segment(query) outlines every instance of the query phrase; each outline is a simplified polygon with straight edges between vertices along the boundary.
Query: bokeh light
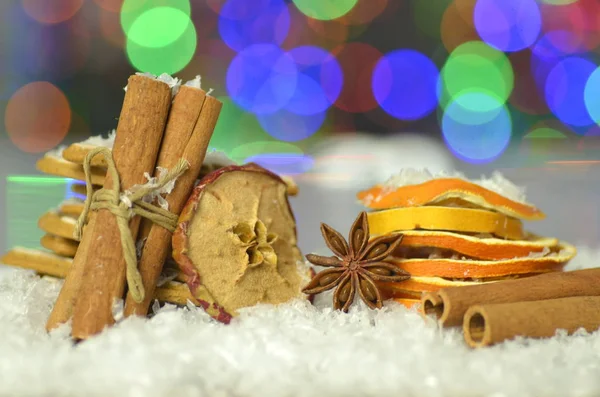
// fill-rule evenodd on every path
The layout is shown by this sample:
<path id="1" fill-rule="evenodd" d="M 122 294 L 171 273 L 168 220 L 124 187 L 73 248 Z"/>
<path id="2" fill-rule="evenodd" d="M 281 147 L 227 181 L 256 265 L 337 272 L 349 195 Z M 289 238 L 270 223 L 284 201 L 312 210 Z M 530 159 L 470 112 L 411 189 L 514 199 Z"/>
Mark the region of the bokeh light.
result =
<path id="1" fill-rule="evenodd" d="M 325 20 L 332 20 L 341 17 L 349 12 L 357 4 L 358 0 L 292 0 L 296 7 L 307 16 L 314 19 Z"/>
<path id="2" fill-rule="evenodd" d="M 123 0 L 120 15 L 122 29 L 128 37 L 131 28 L 139 17 L 152 9 L 165 7 L 177 9 L 189 17 L 191 13 L 191 6 L 189 0 Z"/>
<path id="3" fill-rule="evenodd" d="M 457 47 L 466 42 L 480 40 L 480 37 L 475 28 L 473 20 L 473 16 L 476 0 L 455 0 L 446 8 L 442 18 L 440 29 L 442 42 L 447 51 L 451 52 Z"/>
<path id="4" fill-rule="evenodd" d="M 518 51 L 528 47 L 534 43 L 540 33 L 541 27 L 541 16 L 539 7 L 535 0 L 477 0 L 474 11 L 474 21 L 476 29 L 483 41 L 496 48 L 503 51 Z"/>
<path id="5" fill-rule="evenodd" d="M 36 23 L 21 34 L 19 38 L 19 45 L 13 50 L 11 55 L 18 64 L 21 73 L 25 72 L 30 77 L 25 81 L 38 80 L 53 81 L 71 77 L 86 66 L 91 52 L 91 37 L 88 29 L 80 18 L 75 18 L 62 23 L 49 25 Z"/>
<path id="6" fill-rule="evenodd" d="M 98 11 L 98 20 L 100 31 L 103 37 L 111 44 L 119 48 L 125 48 L 125 44 L 126 40 L 125 35 L 121 27 L 119 14 L 108 11 L 103 9 Z"/>
<path id="7" fill-rule="evenodd" d="M 600 125 L 600 68 L 596 68 L 590 75 L 588 79 L 585 84 L 584 91 L 584 101 L 586 109 L 594 122 Z"/>
<path id="8" fill-rule="evenodd" d="M 579 0 L 541 0 L 541 2 L 546 4 L 553 5 L 566 5 L 574 3 L 578 1 Z"/>
<path id="9" fill-rule="evenodd" d="M 334 43 L 340 44 L 344 42 L 349 38 L 349 34 L 350 28 L 339 20 L 328 21 L 316 20 L 318 19 L 305 18 L 307 26 L 318 35 L 327 40 Z"/>
<path id="10" fill-rule="evenodd" d="M 231 159 L 237 162 L 244 162 L 246 159 L 265 154 L 274 153 L 281 155 L 286 155 L 290 156 L 294 155 L 299 156 L 304 155 L 303 151 L 297 146 L 291 143 L 265 140 L 264 141 L 258 140 L 257 141 L 251 142 L 237 146 L 230 153 Z"/>
<path id="11" fill-rule="evenodd" d="M 68 100 L 61 90 L 49 82 L 40 81 L 27 84 L 14 93 L 6 106 L 4 118 L 6 131 L 14 145 L 24 152 L 33 153 L 39 153 L 47 151 L 60 144 L 68 132 L 71 120 L 71 110 Z"/>
<path id="12" fill-rule="evenodd" d="M 532 67 L 532 60 L 533 54 L 529 49 L 521 51 L 515 52 L 509 55 L 509 59 L 513 68 L 515 77 L 514 88 L 509 99 L 510 104 L 520 111 L 532 115 L 542 115 L 550 112 L 544 99 L 543 94 L 543 88 L 540 89 L 533 74 Z"/>
<path id="13" fill-rule="evenodd" d="M 372 75 L 376 64 L 383 54 L 374 47 L 364 43 L 356 42 L 352 42 L 335 48 L 332 52 L 341 64 L 344 76 L 344 81 L 342 91 L 338 99 L 334 104 L 338 108 L 353 113 L 365 112 L 375 108 L 377 105 L 371 86 Z"/>
<path id="14" fill-rule="evenodd" d="M 336 101 L 340 94 L 343 82 L 343 75 L 342 70 L 336 58 L 331 54 L 323 49 L 312 46 L 303 46 L 290 50 L 288 53 L 295 63 L 298 72 L 296 90 L 286 106 L 286 110 L 302 115 L 310 115 L 320 113 L 326 110 Z"/>
<path id="15" fill-rule="evenodd" d="M 341 17 L 338 18 L 341 22 L 347 25 L 362 25 L 370 23 L 377 17 L 383 13 L 386 9 L 390 0 L 368 0 L 370 1 L 358 1 L 353 8 Z M 395 2 L 400 2 L 403 0 L 391 0 Z"/>
<path id="16" fill-rule="evenodd" d="M 547 78 L 545 88 L 545 95 L 547 103 L 551 111 L 564 123 L 578 127 L 591 125 L 593 122 L 587 110 L 584 98 L 584 91 L 587 81 L 595 70 L 596 66 L 590 61 L 583 58 L 575 57 L 571 57 L 561 60 L 550 72 Z"/>
<path id="17" fill-rule="evenodd" d="M 564 31 L 570 33 L 570 39 L 569 48 L 576 48 L 581 52 L 592 50 L 600 45 L 600 3 L 596 0 L 578 0 L 578 1 L 556 6 L 548 6 L 542 7 L 543 26 L 544 32 L 553 31 Z"/>
<path id="18" fill-rule="evenodd" d="M 209 144 L 210 148 L 219 150 L 224 152 L 230 156 L 233 149 L 244 144 L 255 141 L 264 141 L 272 138 L 262 129 L 257 120 L 256 116 L 243 110 L 229 97 L 218 97 L 219 101 L 223 104 L 221 112 Z"/>
<path id="19" fill-rule="evenodd" d="M 39 22 L 47 24 L 55 24 L 63 22 L 70 19 L 79 11 L 83 4 L 84 0 L 21 0 L 23 8 L 30 17 Z"/>
<path id="20" fill-rule="evenodd" d="M 330 50 L 342 44 L 348 39 L 350 30 L 348 25 L 343 24 L 340 20 L 326 21 L 315 20 L 307 17 L 303 14 L 294 6 L 289 6 L 290 20 L 290 29 L 285 41 L 281 46 L 286 49 L 309 45 L 316 46 Z"/>
<path id="21" fill-rule="evenodd" d="M 94 0 L 97 5 L 104 10 L 109 12 L 116 13 L 120 12 L 123 5 L 124 0 Z"/>
<path id="22" fill-rule="evenodd" d="M 419 52 L 412 50 L 398 50 L 387 54 L 379 60 L 375 68 L 372 79 L 373 92 L 376 100 L 384 110 L 395 117 L 405 120 L 415 120 L 425 116 L 434 110 L 437 105 L 438 95 L 438 84 L 439 72 L 431 60 Z"/>
<path id="23" fill-rule="evenodd" d="M 279 45 L 283 43 L 288 33 L 290 25 L 290 15 L 286 3 L 282 0 L 254 0 L 250 3 L 246 0 L 227 0 L 220 9 L 219 26 L 219 33 L 224 42 L 234 50 L 239 51 L 253 44 L 275 44 Z"/>
<path id="24" fill-rule="evenodd" d="M 167 46 L 175 41 L 182 36 L 191 23 L 189 15 L 178 9 L 170 7 L 158 7 L 147 10 L 137 17 L 131 25 L 127 34 L 127 39 L 141 46 L 154 48 Z"/>
<path id="25" fill-rule="evenodd" d="M 244 160 L 244 163 L 248 163 L 253 162 L 279 175 L 299 175 L 310 171 L 314 165 L 314 159 L 309 155 L 303 154 L 281 153 L 266 153 L 249 157 Z"/>
<path id="26" fill-rule="evenodd" d="M 497 97 L 485 91 L 472 91 L 460 95 L 448 104 L 442 118 L 442 131 L 444 139 L 448 147 L 456 157 L 466 162 L 477 164 L 489 163 L 498 158 L 506 150 L 511 138 L 512 124 L 511 117 L 507 109 Z M 487 103 L 481 108 L 490 109 L 486 111 L 473 110 L 473 106 L 463 106 L 463 104 L 471 104 L 481 102 Z"/>
<path id="27" fill-rule="evenodd" d="M 270 44 L 255 44 L 243 50 L 234 58 L 229 67 L 226 78 L 227 90 L 232 99 L 241 107 L 246 110 L 258 114 L 264 114 L 273 113 L 285 107 L 296 91 L 298 71 L 293 58 L 278 47 Z"/>
<path id="28" fill-rule="evenodd" d="M 174 74 L 183 69 L 191 60 L 196 50 L 197 40 L 197 36 L 194 24 L 189 23 L 183 34 L 170 44 L 160 47 L 149 47 L 141 45 L 132 40 L 128 36 L 126 44 L 126 51 L 130 62 L 136 69 L 142 72 L 149 72 L 156 75 L 164 73 Z"/>
<path id="29" fill-rule="evenodd" d="M 546 119 L 538 122 L 534 124 L 523 138 L 526 139 L 566 139 L 567 135 L 566 128 L 561 123 L 556 120 L 552 119 Z"/>
<path id="30" fill-rule="evenodd" d="M 308 138 L 316 132 L 324 123 L 326 116 L 326 112 L 315 113 L 307 115 L 300 115 L 283 109 L 274 113 L 258 115 L 258 120 L 263 129 L 271 136 L 282 141 L 294 142 Z"/>
<path id="31" fill-rule="evenodd" d="M 215 92 L 226 93 L 225 80 L 227 70 L 236 53 L 231 48 L 224 44 L 222 40 L 214 39 L 204 39 L 198 43 L 196 54 L 186 69 L 191 71 L 195 74 L 200 74 L 202 77 L 203 86 L 213 88 Z"/>
<path id="32" fill-rule="evenodd" d="M 510 62 L 504 53 L 492 48 L 480 41 L 466 42 L 455 49 L 450 55 L 441 72 L 445 89 L 451 98 L 472 98 L 468 96 L 460 96 L 465 92 L 475 89 L 494 96 L 501 105 L 507 100 L 513 89 L 514 79 L 513 71 Z M 496 102 L 485 101 L 478 103 L 474 101 L 468 101 L 469 105 L 474 107 L 469 110 L 488 112 L 490 108 L 485 108 L 483 104 L 491 104 Z"/>

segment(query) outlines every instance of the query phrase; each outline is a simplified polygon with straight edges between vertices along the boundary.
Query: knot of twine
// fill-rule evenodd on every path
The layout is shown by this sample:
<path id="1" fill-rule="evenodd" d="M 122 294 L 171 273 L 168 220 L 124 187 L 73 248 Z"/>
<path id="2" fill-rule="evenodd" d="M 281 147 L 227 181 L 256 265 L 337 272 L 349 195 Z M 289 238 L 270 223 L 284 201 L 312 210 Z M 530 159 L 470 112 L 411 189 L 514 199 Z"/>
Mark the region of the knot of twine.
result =
<path id="1" fill-rule="evenodd" d="M 73 236 L 77 241 L 81 240 L 83 228 L 86 222 L 89 211 L 96 211 L 100 209 L 105 209 L 115 215 L 120 235 L 122 247 L 126 264 L 126 274 L 128 286 L 133 299 L 138 303 L 142 302 L 145 298 L 145 293 L 141 275 L 137 267 L 137 257 L 135 244 L 129 226 L 129 221 L 137 214 L 172 232 L 176 229 L 178 216 L 165 209 L 156 206 L 151 203 L 143 201 L 144 197 L 161 189 L 169 183 L 175 180 L 189 168 L 189 163 L 184 159 L 180 159 L 172 169 L 159 177 L 155 183 L 139 186 L 133 191 L 121 192 L 120 178 L 115 165 L 111 149 L 100 147 L 94 149 L 87 154 L 83 164 L 86 184 L 86 197 L 83 211 L 78 219 Z M 108 172 L 111 177 L 113 185 L 112 189 L 102 188 L 94 193 L 91 180 L 91 159 L 100 154 L 105 158 L 108 165 Z"/>

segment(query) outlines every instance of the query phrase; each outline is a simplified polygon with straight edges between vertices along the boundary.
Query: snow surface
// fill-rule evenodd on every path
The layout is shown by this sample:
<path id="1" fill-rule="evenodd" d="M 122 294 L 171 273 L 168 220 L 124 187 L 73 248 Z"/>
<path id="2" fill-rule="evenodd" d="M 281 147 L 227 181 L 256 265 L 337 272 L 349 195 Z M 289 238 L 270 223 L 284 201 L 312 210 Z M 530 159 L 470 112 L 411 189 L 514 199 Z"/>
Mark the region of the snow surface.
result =
<path id="1" fill-rule="evenodd" d="M 326 296 L 319 298 L 314 306 L 300 300 L 276 307 L 260 306 L 248 309 L 228 326 L 214 322 L 203 311 L 193 307 L 183 308 L 163 307 L 149 320 L 135 318 L 127 319 L 97 337 L 75 346 L 67 338 L 68 326 L 63 326 L 48 336 L 44 330 L 44 324 L 61 284 L 55 279 L 41 279 L 30 272 L 19 270 L 0 282 L 0 395 L 23 396 L 261 396 L 545 396 L 600 396 L 600 332 L 579 334 L 569 337 L 561 334 L 546 340 L 518 340 L 482 350 L 469 350 L 458 330 L 440 331 L 433 321 L 425 321 L 415 312 L 390 303 L 382 311 L 370 311 L 361 306 L 354 307 L 348 315 L 329 309 L 331 303 Z M 570 269 L 597 265 L 600 252 L 579 248 L 580 255 L 569 265 Z"/>

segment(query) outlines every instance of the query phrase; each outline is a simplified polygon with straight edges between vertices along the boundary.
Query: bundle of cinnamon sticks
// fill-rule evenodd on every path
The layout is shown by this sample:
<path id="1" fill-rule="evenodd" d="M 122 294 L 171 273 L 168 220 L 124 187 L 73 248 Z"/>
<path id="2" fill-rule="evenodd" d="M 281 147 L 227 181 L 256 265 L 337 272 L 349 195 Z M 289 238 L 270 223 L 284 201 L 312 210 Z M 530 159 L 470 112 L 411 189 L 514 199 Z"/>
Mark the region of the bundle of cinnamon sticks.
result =
<path id="1" fill-rule="evenodd" d="M 424 314 L 434 316 L 442 327 L 462 326 L 466 343 L 472 347 L 481 347 L 496 344 L 519 336 L 537 338 L 551 337 L 561 328 L 571 334 L 581 328 L 589 332 L 597 331 L 600 327 L 600 268 L 552 273 L 507 281 L 466 287 L 445 288 L 435 292 L 425 294 L 422 298 L 422 309 Z"/>
<path id="2" fill-rule="evenodd" d="M 206 151 L 220 112 L 222 104 L 195 84 L 177 85 L 176 90 L 160 79 L 142 75 L 134 75 L 129 80 L 113 146 L 112 155 L 123 192 L 147 182 L 145 174 L 158 176 L 160 169 L 170 169 L 183 159 L 188 163 L 187 170 L 177 179 L 173 188 L 163 194 L 168 210 L 175 215 L 179 215 L 188 198 L 200 171 Z M 72 336 L 76 339 L 85 339 L 98 333 L 115 322 L 112 311 L 113 305 L 120 299 L 125 299 L 125 315 L 146 315 L 155 291 L 156 285 L 171 246 L 171 231 L 148 220 L 135 215 L 129 222 L 129 231 L 139 250 L 137 259 L 145 294 L 141 302 L 136 301 L 126 289 L 126 270 L 124 253 L 115 214 L 107 209 L 100 208 L 89 216 L 71 268 L 47 324 L 48 331 L 72 318 Z M 106 190 L 114 189 L 113 178 L 108 174 L 104 184 Z"/>

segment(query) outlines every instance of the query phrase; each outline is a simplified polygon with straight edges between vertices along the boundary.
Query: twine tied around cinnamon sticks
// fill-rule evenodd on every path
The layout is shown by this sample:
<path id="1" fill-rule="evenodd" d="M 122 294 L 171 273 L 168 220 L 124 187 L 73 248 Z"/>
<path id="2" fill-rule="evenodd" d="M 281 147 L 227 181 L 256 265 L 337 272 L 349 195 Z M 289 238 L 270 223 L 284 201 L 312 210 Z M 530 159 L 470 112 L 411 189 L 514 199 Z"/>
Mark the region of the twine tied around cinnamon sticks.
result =
<path id="1" fill-rule="evenodd" d="M 87 154 L 83 164 L 84 169 L 87 194 L 84 205 L 84 209 L 77 221 L 74 233 L 74 238 L 80 241 L 89 211 L 96 211 L 100 209 L 106 209 L 115 215 L 120 235 L 126 266 L 126 274 L 128 286 L 133 299 L 139 303 L 145 299 L 145 292 L 141 275 L 138 269 L 136 249 L 129 227 L 129 220 L 136 215 L 143 217 L 172 232 L 177 227 L 178 215 L 150 203 L 143 201 L 144 197 L 161 189 L 184 173 L 189 167 L 189 163 L 184 159 L 180 159 L 176 165 L 158 178 L 156 183 L 149 186 L 140 186 L 134 191 L 121 192 L 120 180 L 110 148 L 100 147 L 91 151 Z M 102 188 L 94 193 L 91 180 L 91 160 L 97 155 L 103 155 L 108 165 L 108 172 L 112 179 L 113 189 Z"/>

